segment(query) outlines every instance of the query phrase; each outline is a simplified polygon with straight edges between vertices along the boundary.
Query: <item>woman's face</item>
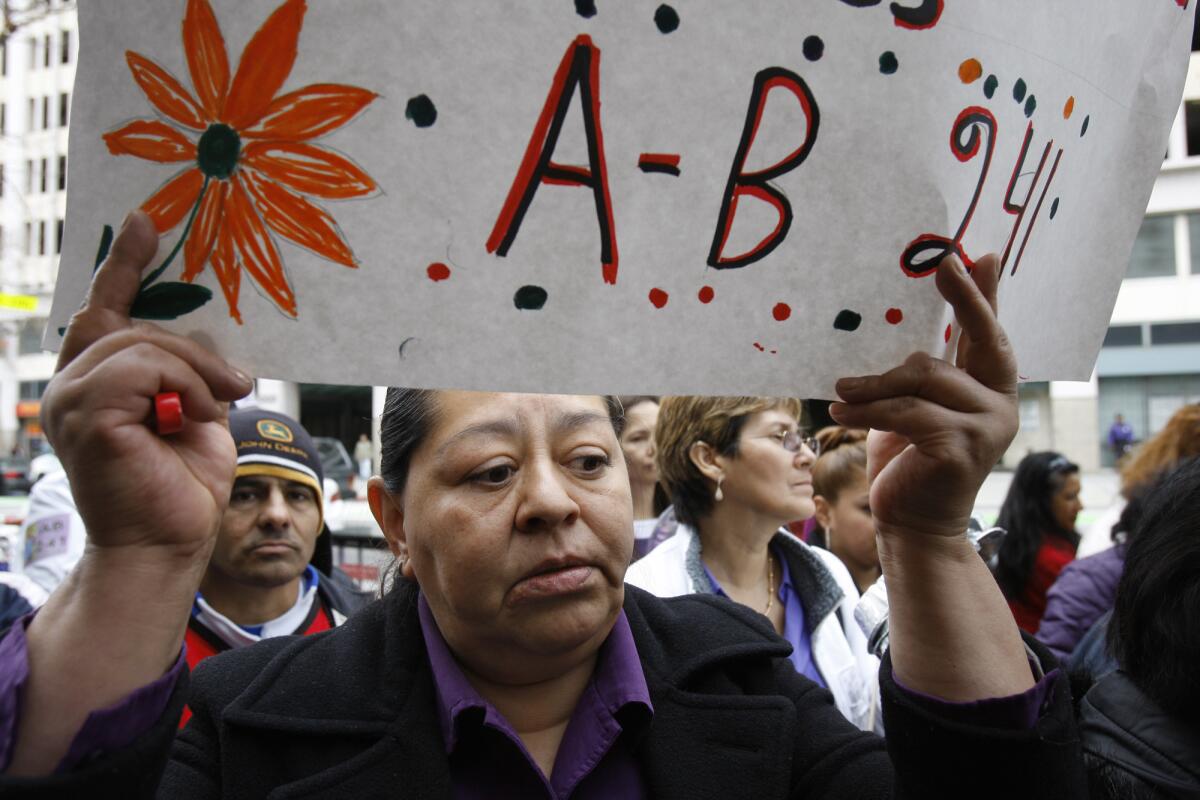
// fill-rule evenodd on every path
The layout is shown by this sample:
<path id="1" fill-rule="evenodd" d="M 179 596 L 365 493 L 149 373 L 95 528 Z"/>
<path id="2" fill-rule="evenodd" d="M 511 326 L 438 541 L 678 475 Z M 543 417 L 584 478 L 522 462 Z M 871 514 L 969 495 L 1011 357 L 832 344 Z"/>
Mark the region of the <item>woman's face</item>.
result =
<path id="1" fill-rule="evenodd" d="M 1064 476 L 1062 486 L 1051 496 L 1051 512 L 1058 525 L 1066 530 L 1074 530 L 1077 516 L 1084 507 L 1080 499 L 1081 485 L 1078 473 L 1070 473 Z"/>
<path id="2" fill-rule="evenodd" d="M 620 438 L 620 444 L 626 461 L 631 484 L 652 485 L 658 481 L 659 475 L 655 460 L 656 451 L 654 436 L 659 410 L 659 404 L 651 401 L 643 401 L 625 410 L 625 428 Z"/>
<path id="3" fill-rule="evenodd" d="M 623 602 L 623 578 L 632 550 L 632 504 L 625 464 L 602 397 L 439 392 L 433 428 L 413 454 L 403 493 L 390 499 L 394 512 L 381 515 L 393 547 L 407 552 L 404 574 L 417 580 L 444 637 L 465 666 L 495 681 L 535 680 L 540 669 L 550 673 L 591 656 L 607 636 Z"/>
<path id="4" fill-rule="evenodd" d="M 724 479 L 721 484 L 724 502 L 739 504 L 761 515 L 775 519 L 780 525 L 812 517 L 815 512 L 811 468 L 815 460 L 814 452 L 803 446 L 794 454 L 783 447 L 785 434 L 798 430 L 797 420 L 783 409 L 773 409 L 754 413 L 745 421 L 738 443 L 738 454 L 733 457 L 721 457 L 721 465 L 724 469 Z"/>
<path id="5" fill-rule="evenodd" d="M 867 570 L 879 564 L 874 525 L 869 503 L 869 485 L 864 471 L 855 481 L 843 487 L 833 504 L 826 502 L 828 520 L 824 523 L 828 536 L 830 550 L 843 561 L 857 570 Z"/>

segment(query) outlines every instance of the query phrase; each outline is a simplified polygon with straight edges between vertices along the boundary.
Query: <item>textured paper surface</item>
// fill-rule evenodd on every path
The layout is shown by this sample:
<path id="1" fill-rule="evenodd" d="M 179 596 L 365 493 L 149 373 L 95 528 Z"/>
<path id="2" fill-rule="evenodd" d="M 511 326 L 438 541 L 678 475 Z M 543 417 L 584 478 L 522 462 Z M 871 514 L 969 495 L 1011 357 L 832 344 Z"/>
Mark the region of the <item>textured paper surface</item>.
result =
<path id="1" fill-rule="evenodd" d="M 103 232 L 177 176 L 176 222 L 162 233 L 160 263 L 187 232 L 190 240 L 158 278 L 148 306 L 160 310 L 184 278 L 212 293 L 209 301 L 163 325 L 202 338 L 233 362 L 257 376 L 317 382 L 534 391 L 830 395 L 837 376 L 886 370 L 917 349 L 944 352 L 949 314 L 926 270 L 936 254 L 957 247 L 968 259 L 1008 251 L 1001 289 L 1002 315 L 1026 379 L 1086 379 L 1091 372 L 1182 93 L 1194 11 L 1175 0 L 938 0 L 867 4 L 845 0 L 644 3 L 312 0 L 108 1 L 80 5 L 82 50 L 74 101 L 66 237 L 47 342 L 51 347 L 84 296 Z M 338 121 L 336 103 L 295 106 L 327 84 L 354 87 L 363 108 Z M 220 193 L 222 214 L 202 207 L 190 229 L 185 219 L 205 175 L 204 194 Z M 312 148 L 347 159 L 357 172 L 335 171 Z M 229 68 L 222 76 L 213 31 L 219 31 Z M 157 107 L 134 78 L 157 85 Z M 296 58 L 287 68 L 289 24 Z M 237 74 L 244 49 L 257 56 Z"/>

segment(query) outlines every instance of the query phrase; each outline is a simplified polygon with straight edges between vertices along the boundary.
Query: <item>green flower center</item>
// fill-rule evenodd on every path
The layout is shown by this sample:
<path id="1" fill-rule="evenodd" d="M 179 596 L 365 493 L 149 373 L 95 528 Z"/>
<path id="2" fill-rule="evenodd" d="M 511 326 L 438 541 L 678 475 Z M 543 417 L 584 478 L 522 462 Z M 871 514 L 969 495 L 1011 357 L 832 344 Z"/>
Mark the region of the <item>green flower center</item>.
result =
<path id="1" fill-rule="evenodd" d="M 217 123 L 209 126 L 199 139 L 197 162 L 199 168 L 203 174 L 212 178 L 223 179 L 230 177 L 236 167 L 240 151 L 240 138 L 237 132 L 228 125 Z"/>

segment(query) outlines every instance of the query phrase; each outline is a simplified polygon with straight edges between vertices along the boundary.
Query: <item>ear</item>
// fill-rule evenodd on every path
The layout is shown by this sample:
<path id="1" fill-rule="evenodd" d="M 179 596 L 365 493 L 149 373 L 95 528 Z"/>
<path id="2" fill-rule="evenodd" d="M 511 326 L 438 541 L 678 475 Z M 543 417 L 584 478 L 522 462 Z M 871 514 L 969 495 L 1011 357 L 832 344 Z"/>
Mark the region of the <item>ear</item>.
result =
<path id="1" fill-rule="evenodd" d="M 707 443 L 702 441 L 697 441 L 690 446 L 688 452 L 689 459 L 702 475 L 715 483 L 724 479 L 725 472 L 724 465 L 725 459 L 717 453 L 715 449 Z"/>
<path id="2" fill-rule="evenodd" d="M 816 510 L 815 519 L 822 529 L 829 531 L 833 520 L 833 508 L 827 499 L 820 495 L 813 496 Z"/>
<path id="3" fill-rule="evenodd" d="M 392 554 L 403 561 L 401 572 L 406 578 L 413 579 L 414 575 L 411 562 L 409 558 L 404 525 L 404 511 L 400 498 L 388 492 L 381 476 L 373 476 L 368 480 L 367 495 L 368 503 L 372 513 L 385 538 Z"/>

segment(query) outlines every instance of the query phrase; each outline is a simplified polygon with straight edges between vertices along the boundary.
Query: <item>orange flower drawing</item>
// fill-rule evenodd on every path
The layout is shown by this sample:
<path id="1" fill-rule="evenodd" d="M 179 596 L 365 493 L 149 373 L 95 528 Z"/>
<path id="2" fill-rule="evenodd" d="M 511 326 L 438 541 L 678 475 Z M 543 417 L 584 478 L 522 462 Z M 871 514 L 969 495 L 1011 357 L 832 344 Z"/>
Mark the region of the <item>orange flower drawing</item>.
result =
<path id="1" fill-rule="evenodd" d="M 181 29 L 194 95 L 161 66 L 133 51 L 125 54 L 134 79 L 163 119 L 138 119 L 103 135 L 110 152 L 159 162 L 188 164 L 142 204 L 162 235 L 187 221 L 175 249 L 143 286 L 161 274 L 182 248 L 184 263 L 182 281 L 192 283 L 210 262 L 234 319 L 241 324 L 238 300 L 242 268 L 280 310 L 294 319 L 297 315 L 296 299 L 271 232 L 338 264 L 356 268 L 355 257 L 332 216 L 305 196 L 334 200 L 366 196 L 377 190 L 374 180 L 351 160 L 309 141 L 346 125 L 378 96 L 360 87 L 317 83 L 277 97 L 295 62 L 306 5 L 305 0 L 287 0 L 272 13 L 246 45 L 232 79 L 224 39 L 209 0 L 189 0 Z"/>

